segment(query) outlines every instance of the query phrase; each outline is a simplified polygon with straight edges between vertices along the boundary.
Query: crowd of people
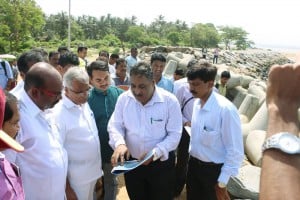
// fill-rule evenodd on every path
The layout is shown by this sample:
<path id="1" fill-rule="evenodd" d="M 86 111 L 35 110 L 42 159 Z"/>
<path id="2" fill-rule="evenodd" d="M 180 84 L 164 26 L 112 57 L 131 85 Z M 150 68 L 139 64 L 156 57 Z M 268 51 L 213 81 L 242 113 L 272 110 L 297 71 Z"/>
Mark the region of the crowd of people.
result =
<path id="1" fill-rule="evenodd" d="M 160 53 L 152 53 L 150 62 L 139 60 L 137 47 L 131 48 L 131 54 L 124 58 L 116 54 L 110 54 L 104 50 L 99 52 L 99 57 L 90 63 L 86 59 L 88 48 L 80 45 L 76 54 L 64 46 L 48 53 L 41 49 L 33 49 L 20 55 L 16 64 L 21 79 L 13 89 L 8 87 L 13 76 L 12 70 L 0 83 L 0 126 L 0 199 L 27 199 L 31 200 L 50 199 L 91 200 L 95 199 L 116 200 L 118 188 L 118 177 L 111 173 L 114 166 L 121 165 L 125 160 L 140 160 L 151 150 L 154 154 L 144 164 L 124 174 L 125 184 L 129 198 L 133 200 L 171 200 L 179 197 L 186 184 L 186 200 L 229 200 L 230 196 L 226 187 L 230 178 L 237 175 L 244 157 L 244 151 L 240 119 L 237 108 L 226 97 L 227 82 L 230 78 L 230 71 L 222 71 L 220 81 L 216 83 L 217 67 L 206 60 L 190 60 L 186 71 L 177 68 L 171 80 L 163 75 L 166 64 L 166 57 Z M 267 96 L 267 103 L 269 114 L 268 138 L 279 132 L 289 132 L 297 137 L 299 133 L 299 120 L 296 115 L 300 105 L 300 94 L 298 89 L 300 78 L 300 65 L 275 66 L 271 68 Z M 295 199 L 299 198 L 300 176 L 300 156 L 283 153 L 279 150 L 265 149 L 263 156 L 261 191 L 261 199 Z M 280 175 L 284 176 L 284 181 L 289 187 L 288 191 L 282 193 L 275 179 L 281 179 Z M 102 185 L 103 194 L 98 196 L 96 184 Z M 218 49 L 216 49 L 214 63 L 217 63 Z M 276 167 L 271 163 L 275 160 L 280 160 Z M 4 67 L 10 68 L 9 63 L 4 61 Z"/>

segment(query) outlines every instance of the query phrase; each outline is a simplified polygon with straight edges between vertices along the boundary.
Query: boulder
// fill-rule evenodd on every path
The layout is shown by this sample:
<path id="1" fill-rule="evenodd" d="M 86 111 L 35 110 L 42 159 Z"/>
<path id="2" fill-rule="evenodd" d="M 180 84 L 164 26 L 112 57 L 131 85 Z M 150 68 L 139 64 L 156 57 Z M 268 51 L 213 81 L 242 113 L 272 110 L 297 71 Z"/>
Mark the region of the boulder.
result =
<path id="1" fill-rule="evenodd" d="M 262 146 L 266 136 L 266 131 L 260 130 L 252 130 L 248 135 L 246 139 L 245 148 L 245 152 L 249 160 L 256 166 L 261 167 L 262 151 Z"/>

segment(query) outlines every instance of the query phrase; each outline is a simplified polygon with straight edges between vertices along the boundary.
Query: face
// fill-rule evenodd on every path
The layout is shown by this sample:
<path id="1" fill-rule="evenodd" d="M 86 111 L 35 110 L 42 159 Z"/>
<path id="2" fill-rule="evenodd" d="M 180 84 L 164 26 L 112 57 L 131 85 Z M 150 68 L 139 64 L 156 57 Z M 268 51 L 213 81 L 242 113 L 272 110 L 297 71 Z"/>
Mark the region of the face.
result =
<path id="1" fill-rule="evenodd" d="M 90 87 L 88 83 L 83 83 L 79 81 L 75 80 L 72 83 L 72 87 L 68 88 L 67 86 L 65 89 L 65 95 L 73 102 L 78 105 L 80 105 L 86 103 L 88 98 L 88 94 Z"/>
<path id="2" fill-rule="evenodd" d="M 220 81 L 222 85 L 226 85 L 229 79 L 224 77 L 222 77 Z"/>
<path id="3" fill-rule="evenodd" d="M 214 81 L 207 81 L 206 83 L 200 79 L 198 78 L 197 78 L 193 80 L 188 80 L 188 82 L 190 87 L 190 91 L 193 95 L 195 98 L 199 98 L 204 101 L 206 101 L 211 93 Z"/>
<path id="4" fill-rule="evenodd" d="M 127 63 L 123 62 L 121 63 L 117 66 L 116 71 L 117 76 L 121 77 L 125 77 L 126 75 L 126 71 L 127 69 L 126 64 Z"/>
<path id="5" fill-rule="evenodd" d="M 87 49 L 84 49 L 78 53 L 78 56 L 81 58 L 85 58 L 87 55 Z"/>
<path id="6" fill-rule="evenodd" d="M 11 109 L 12 107 L 13 114 L 12 118 L 7 121 L 4 122 L 3 125 L 2 129 L 11 137 L 15 139 L 20 128 L 19 122 L 20 118 L 18 107 L 17 103 L 16 102 L 12 102 L 10 105 Z"/>
<path id="7" fill-rule="evenodd" d="M 131 55 L 132 57 L 136 57 L 138 53 L 138 51 L 136 50 L 131 50 Z"/>
<path id="8" fill-rule="evenodd" d="M 45 86 L 40 88 L 35 88 L 31 89 L 33 90 L 32 92 L 36 99 L 36 103 L 38 107 L 42 110 L 48 109 L 53 107 L 61 98 L 62 90 L 62 83 L 60 75 L 59 77 L 55 78 L 51 80 L 50 79 L 46 81 Z"/>
<path id="9" fill-rule="evenodd" d="M 56 68 L 57 68 L 60 55 L 61 54 L 56 54 L 52 56 L 49 60 L 49 64 L 50 64 Z"/>
<path id="10" fill-rule="evenodd" d="M 151 65 L 152 70 L 153 72 L 153 76 L 156 77 L 161 77 L 164 69 L 165 67 L 165 62 L 162 62 L 158 60 L 155 60 Z"/>
<path id="11" fill-rule="evenodd" d="M 130 77 L 131 81 L 131 90 L 136 99 L 144 105 L 152 98 L 155 88 L 155 84 L 154 80 L 150 80 L 145 77 L 145 76 L 138 75 L 134 75 Z"/>
<path id="12" fill-rule="evenodd" d="M 100 90 L 102 91 L 106 91 L 108 88 L 110 84 L 110 79 L 109 72 L 107 71 L 93 70 L 92 73 L 92 77 L 90 77 L 90 82 L 95 88 Z"/>
<path id="13" fill-rule="evenodd" d="M 174 74 L 173 76 L 174 80 L 178 80 L 184 77 L 182 75 Z"/>

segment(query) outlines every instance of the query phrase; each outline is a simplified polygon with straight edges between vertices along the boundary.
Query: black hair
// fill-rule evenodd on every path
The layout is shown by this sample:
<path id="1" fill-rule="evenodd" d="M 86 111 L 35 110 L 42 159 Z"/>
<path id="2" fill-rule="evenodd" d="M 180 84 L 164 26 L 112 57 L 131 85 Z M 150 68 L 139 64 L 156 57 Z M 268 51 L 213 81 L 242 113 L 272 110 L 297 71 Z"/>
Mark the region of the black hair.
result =
<path id="1" fill-rule="evenodd" d="M 109 54 L 108 51 L 104 50 L 102 50 L 99 52 L 99 56 L 103 56 L 109 58 Z"/>
<path id="2" fill-rule="evenodd" d="M 213 65 L 210 63 L 206 61 L 202 62 L 200 62 L 195 64 L 191 67 L 188 70 L 186 75 L 187 75 L 188 80 L 193 80 L 197 78 L 205 82 L 215 80 L 215 79 L 217 72 L 217 68 Z"/>
<path id="3" fill-rule="evenodd" d="M 77 49 L 77 51 L 78 53 L 84 50 L 85 50 L 89 49 L 85 46 L 79 46 Z"/>
<path id="4" fill-rule="evenodd" d="M 92 77 L 92 73 L 94 70 L 105 71 L 109 72 L 109 70 L 108 63 L 104 61 L 98 60 L 96 61 L 95 61 L 91 63 L 90 64 L 87 68 L 87 72 L 90 77 Z"/>
<path id="5" fill-rule="evenodd" d="M 61 67 L 65 67 L 66 65 L 71 64 L 75 66 L 78 66 L 79 64 L 79 59 L 77 55 L 71 52 L 66 52 L 66 53 L 61 55 L 59 59 L 58 63 Z"/>
<path id="6" fill-rule="evenodd" d="M 126 64 L 126 60 L 124 58 L 120 58 L 116 60 L 116 69 L 118 65 L 119 67 L 120 64 L 125 62 Z"/>
<path id="7" fill-rule="evenodd" d="M 221 74 L 221 78 L 226 78 L 230 79 L 231 76 L 229 71 L 223 71 Z"/>
<path id="8" fill-rule="evenodd" d="M 14 113 L 13 114 L 12 103 L 16 103 L 17 105 L 18 101 L 17 98 L 12 94 L 6 91 L 5 92 L 5 98 L 6 96 L 5 107 L 4 116 L 3 123 L 4 125 L 4 122 L 8 121 L 12 118 Z"/>
<path id="9" fill-rule="evenodd" d="M 49 52 L 49 59 L 53 56 L 54 56 L 58 54 L 61 54 L 57 51 L 53 51 Z"/>
<path id="10" fill-rule="evenodd" d="M 119 55 L 117 54 L 111 54 L 110 58 L 114 58 L 118 59 L 119 57 Z"/>
<path id="11" fill-rule="evenodd" d="M 151 69 L 151 67 L 148 63 L 141 61 L 139 62 L 131 68 L 130 73 L 130 77 L 133 76 L 144 76 L 149 80 L 153 80 L 153 73 Z"/>
<path id="12" fill-rule="evenodd" d="M 165 63 L 166 61 L 166 59 L 164 55 L 160 53 L 155 53 L 153 54 L 152 54 L 150 63 L 152 64 L 153 62 L 157 60 Z"/>
<path id="13" fill-rule="evenodd" d="M 31 66 L 29 66 L 30 62 L 32 64 L 38 63 L 36 62 L 41 62 L 46 61 L 42 55 L 37 51 L 30 51 L 23 53 L 18 59 L 17 63 L 18 69 L 19 71 L 24 73 L 25 74 L 26 74 Z"/>
<path id="14" fill-rule="evenodd" d="M 182 69 L 176 69 L 174 73 L 177 75 L 184 76 L 184 70 Z"/>
<path id="15" fill-rule="evenodd" d="M 60 53 L 62 53 L 64 51 L 69 52 L 69 49 L 65 46 L 60 46 L 57 51 Z"/>

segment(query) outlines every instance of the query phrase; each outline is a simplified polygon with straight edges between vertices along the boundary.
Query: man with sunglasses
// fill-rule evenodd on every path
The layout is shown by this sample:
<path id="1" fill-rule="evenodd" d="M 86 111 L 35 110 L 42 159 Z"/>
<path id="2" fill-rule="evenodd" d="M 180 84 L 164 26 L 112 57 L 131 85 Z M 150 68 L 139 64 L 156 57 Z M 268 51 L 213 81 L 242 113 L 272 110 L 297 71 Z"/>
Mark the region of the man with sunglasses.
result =
<path id="1" fill-rule="evenodd" d="M 26 199 L 44 199 L 42 200 L 64 199 L 65 195 L 65 189 L 67 170 L 67 154 L 62 145 L 57 125 L 54 122 L 52 113 L 47 109 L 52 107 L 61 99 L 62 83 L 62 79 L 58 71 L 49 64 L 44 62 L 38 62 L 32 66 L 26 74 L 24 82 L 24 88 L 20 95 L 20 131 L 17 137 L 17 141 L 23 145 L 26 150 L 21 154 L 17 154 L 16 163 L 20 166 Z"/>

